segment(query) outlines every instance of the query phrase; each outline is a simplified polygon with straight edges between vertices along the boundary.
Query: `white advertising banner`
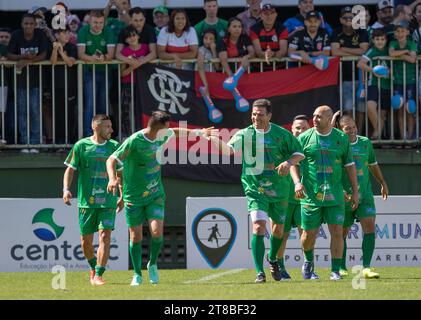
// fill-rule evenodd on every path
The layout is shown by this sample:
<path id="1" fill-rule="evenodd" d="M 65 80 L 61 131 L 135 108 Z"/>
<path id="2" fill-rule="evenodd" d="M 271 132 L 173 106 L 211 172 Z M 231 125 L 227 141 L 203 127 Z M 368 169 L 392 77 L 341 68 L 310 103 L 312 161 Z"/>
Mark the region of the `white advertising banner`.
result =
<path id="1" fill-rule="evenodd" d="M 62 265 L 68 271 L 88 270 L 89 265 L 84 257 L 81 247 L 79 231 L 77 202 L 75 198 L 72 206 L 65 206 L 62 199 L 0 199 L 0 217 L 2 222 L 0 226 L 0 272 L 46 271 L 50 272 L 55 265 Z M 116 215 L 115 228 L 111 236 L 111 243 L 110 256 L 107 267 L 112 270 L 128 270 L 128 235 L 124 214 L 120 213 Z M 94 239 L 94 245 L 97 250 L 98 237 L 96 232 Z"/>
<path id="2" fill-rule="evenodd" d="M 187 198 L 186 240 L 187 244 L 187 269 L 197 269 L 218 268 L 222 269 L 241 268 L 254 268 L 251 252 L 252 225 L 247 210 L 247 200 L 243 197 L 216 197 L 214 198 Z M 375 200 L 377 210 L 376 227 L 376 247 L 372 260 L 372 266 L 421 266 L 421 196 L 391 196 L 386 202 L 376 195 Z M 362 252 L 361 248 L 363 232 L 359 223 L 355 223 L 350 230 L 347 241 L 348 248 L 347 255 L 347 264 L 350 266 L 362 264 Z M 318 267 L 330 267 L 330 237 L 327 225 L 323 223 L 316 241 L 315 254 L 315 262 Z M 295 268 L 301 266 L 303 262 L 300 246 L 298 231 L 294 227 L 290 234 L 285 255 L 285 262 L 287 267 Z M 265 238 L 265 243 L 267 250 L 269 247 L 269 234 L 267 230 Z"/>

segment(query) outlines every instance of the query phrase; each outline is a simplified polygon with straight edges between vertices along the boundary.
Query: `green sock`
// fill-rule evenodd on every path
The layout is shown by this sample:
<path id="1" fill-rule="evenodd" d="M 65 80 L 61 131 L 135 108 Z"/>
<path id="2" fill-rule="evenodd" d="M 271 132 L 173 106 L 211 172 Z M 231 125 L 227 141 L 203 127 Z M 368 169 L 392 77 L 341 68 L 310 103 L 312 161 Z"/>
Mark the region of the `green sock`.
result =
<path id="1" fill-rule="evenodd" d="M 252 250 L 252 254 L 255 266 L 257 273 L 263 272 L 264 274 L 263 262 L 265 250 L 264 239 L 264 235 L 261 235 L 253 234 L 252 239 L 251 246 Z"/>
<path id="2" fill-rule="evenodd" d="M 340 268 L 344 270 L 347 270 L 346 265 L 346 260 L 347 246 L 347 242 L 345 237 L 344 240 L 344 246 L 342 260 Z"/>
<path id="3" fill-rule="evenodd" d="M 138 275 L 141 275 L 142 254 L 142 249 L 141 242 L 134 243 L 130 241 L 130 254 L 134 270 L 134 273 Z"/>
<path id="4" fill-rule="evenodd" d="M 94 258 L 88 260 L 88 264 L 89 263 L 91 269 L 94 270 L 96 266 L 97 262 L 97 261 L 96 257 L 92 257 Z"/>
<path id="5" fill-rule="evenodd" d="M 283 239 L 282 237 L 280 238 L 271 235 L 270 240 L 270 248 L 268 256 L 269 256 L 269 261 L 271 261 L 272 262 L 277 260 L 276 256 L 278 251 L 281 246 Z"/>
<path id="6" fill-rule="evenodd" d="M 337 259 L 339 258 L 332 258 L 331 261 L 331 271 L 334 272 L 339 272 L 341 264 L 342 259 L 341 258 Z"/>
<path id="7" fill-rule="evenodd" d="M 313 262 L 314 258 L 314 249 L 309 249 L 311 250 L 304 251 L 305 261 L 308 262 Z"/>
<path id="8" fill-rule="evenodd" d="M 102 266 L 96 266 L 95 269 L 95 276 L 102 276 L 105 271 L 106 268 Z"/>
<path id="9" fill-rule="evenodd" d="M 284 260 L 283 256 L 282 258 L 278 258 L 278 264 L 281 271 L 285 270 Z"/>
<path id="10" fill-rule="evenodd" d="M 363 267 L 365 268 L 369 268 L 370 266 L 372 257 L 374 252 L 375 244 L 375 233 L 369 233 L 363 235 L 362 249 L 363 255 Z"/>
<path id="11" fill-rule="evenodd" d="M 162 236 L 160 237 L 156 237 L 158 238 L 151 237 L 150 246 L 150 264 L 153 265 L 157 263 L 157 259 L 159 254 L 160 254 L 163 243 L 163 238 Z"/>

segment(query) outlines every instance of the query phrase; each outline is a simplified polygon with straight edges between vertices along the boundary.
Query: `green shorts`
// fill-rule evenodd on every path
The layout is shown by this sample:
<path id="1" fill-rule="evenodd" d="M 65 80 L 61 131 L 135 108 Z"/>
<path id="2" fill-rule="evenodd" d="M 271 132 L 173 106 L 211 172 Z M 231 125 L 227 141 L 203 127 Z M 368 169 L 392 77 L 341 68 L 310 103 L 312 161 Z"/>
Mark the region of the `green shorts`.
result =
<path id="1" fill-rule="evenodd" d="M 257 210 L 258 213 L 265 212 L 269 216 L 274 223 L 279 224 L 283 224 L 285 223 L 287 207 L 288 207 L 288 201 L 276 202 L 271 202 L 259 200 L 254 199 L 247 197 L 248 207 L 248 212 L 250 213 Z"/>
<path id="2" fill-rule="evenodd" d="M 320 227 L 322 223 L 333 224 L 338 224 L 343 225 L 345 216 L 345 210 L 343 205 L 334 206 L 326 207 L 322 207 L 306 205 L 301 205 L 301 217 L 302 227 L 305 231 L 316 229 Z"/>
<path id="3" fill-rule="evenodd" d="M 284 233 L 290 232 L 291 229 L 298 226 L 301 226 L 301 204 L 299 203 L 288 203 L 288 205 L 284 229 Z"/>
<path id="4" fill-rule="evenodd" d="M 80 233 L 82 236 L 92 234 L 100 230 L 114 230 L 115 219 L 116 213 L 116 208 L 79 208 L 79 221 Z"/>
<path id="5" fill-rule="evenodd" d="M 346 228 L 348 228 L 353 225 L 354 221 L 358 219 L 364 218 L 375 217 L 376 215 L 376 210 L 375 206 L 374 201 L 368 201 L 366 202 L 360 203 L 358 207 L 355 211 L 350 210 L 350 206 L 346 206 L 345 213 L 345 218 L 343 226 Z"/>
<path id="6" fill-rule="evenodd" d="M 147 204 L 142 206 L 138 206 L 134 205 L 129 207 L 125 205 L 125 210 L 126 222 L 129 227 L 135 227 L 141 225 L 145 221 L 152 219 L 164 220 L 165 202 L 165 197 L 157 197 Z"/>

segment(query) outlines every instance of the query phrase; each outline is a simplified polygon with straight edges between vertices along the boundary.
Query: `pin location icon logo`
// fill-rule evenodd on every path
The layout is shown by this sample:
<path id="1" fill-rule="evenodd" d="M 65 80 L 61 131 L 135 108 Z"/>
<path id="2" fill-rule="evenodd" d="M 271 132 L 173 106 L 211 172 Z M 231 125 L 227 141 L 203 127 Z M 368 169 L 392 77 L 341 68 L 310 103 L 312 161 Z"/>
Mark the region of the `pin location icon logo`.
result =
<path id="1" fill-rule="evenodd" d="M 237 227 L 236 222 L 232 215 L 224 209 L 218 208 L 207 208 L 199 213 L 195 218 L 192 225 L 192 236 L 199 251 L 209 266 L 215 269 L 219 267 L 228 255 L 236 239 Z"/>

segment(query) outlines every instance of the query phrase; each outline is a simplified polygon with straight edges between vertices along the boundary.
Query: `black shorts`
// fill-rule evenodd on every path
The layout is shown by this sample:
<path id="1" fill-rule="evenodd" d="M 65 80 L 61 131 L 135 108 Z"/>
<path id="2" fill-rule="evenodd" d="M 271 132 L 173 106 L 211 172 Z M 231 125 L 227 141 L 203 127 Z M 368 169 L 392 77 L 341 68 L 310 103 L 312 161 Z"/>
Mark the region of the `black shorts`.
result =
<path id="1" fill-rule="evenodd" d="M 380 89 L 381 93 L 381 98 L 380 102 L 382 110 L 386 110 L 390 109 L 391 105 L 391 91 L 387 89 Z M 379 97 L 379 88 L 376 86 L 369 86 L 368 88 L 367 101 L 373 101 L 377 103 L 378 103 Z"/>

